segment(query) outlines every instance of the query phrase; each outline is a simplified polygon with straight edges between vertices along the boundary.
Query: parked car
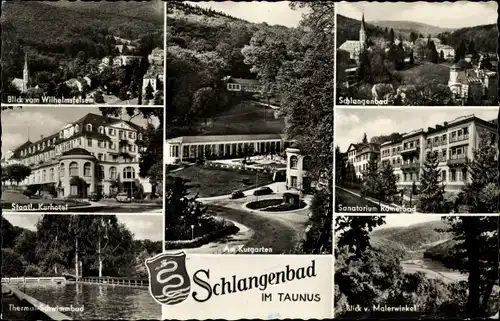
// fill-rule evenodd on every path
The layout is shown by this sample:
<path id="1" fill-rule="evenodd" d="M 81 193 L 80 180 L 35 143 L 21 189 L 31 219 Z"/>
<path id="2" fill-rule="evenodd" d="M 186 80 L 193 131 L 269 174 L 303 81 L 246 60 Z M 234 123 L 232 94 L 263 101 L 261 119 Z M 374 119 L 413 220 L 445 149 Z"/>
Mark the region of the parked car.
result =
<path id="1" fill-rule="evenodd" d="M 273 192 L 274 191 L 270 188 L 268 187 L 263 187 L 259 188 L 253 192 L 253 195 L 257 196 L 258 195 L 263 195 L 272 194 Z"/>
<path id="2" fill-rule="evenodd" d="M 103 195 L 99 193 L 95 192 L 93 194 L 92 192 L 90 196 L 89 197 L 89 201 L 93 201 L 96 202 L 102 199 L 103 197 Z"/>
<path id="3" fill-rule="evenodd" d="M 118 193 L 115 198 L 117 200 L 115 201 L 127 203 L 131 202 L 131 198 L 129 197 L 127 193 Z"/>
<path id="4" fill-rule="evenodd" d="M 236 190 L 234 191 L 233 191 L 230 198 L 232 199 L 236 199 L 240 198 L 245 197 L 244 193 L 240 190 Z"/>

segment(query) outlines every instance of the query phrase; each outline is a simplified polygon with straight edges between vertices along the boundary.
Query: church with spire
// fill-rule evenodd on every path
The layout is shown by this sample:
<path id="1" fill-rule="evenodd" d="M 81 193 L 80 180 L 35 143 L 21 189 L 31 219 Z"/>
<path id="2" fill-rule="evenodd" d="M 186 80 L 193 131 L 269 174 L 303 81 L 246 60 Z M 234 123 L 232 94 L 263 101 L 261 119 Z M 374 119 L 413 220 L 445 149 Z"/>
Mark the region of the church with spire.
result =
<path id="1" fill-rule="evenodd" d="M 338 49 L 343 50 L 349 53 L 349 59 L 359 62 L 359 55 L 367 49 L 367 39 L 366 28 L 364 14 L 363 12 L 359 33 L 359 40 L 348 40 L 343 43 Z"/>
<path id="2" fill-rule="evenodd" d="M 22 79 L 18 78 L 14 78 L 11 83 L 16 88 L 22 93 L 26 93 L 30 87 L 29 80 L 28 58 L 27 53 L 26 52 L 25 54 L 25 58 L 23 72 L 23 77 Z"/>

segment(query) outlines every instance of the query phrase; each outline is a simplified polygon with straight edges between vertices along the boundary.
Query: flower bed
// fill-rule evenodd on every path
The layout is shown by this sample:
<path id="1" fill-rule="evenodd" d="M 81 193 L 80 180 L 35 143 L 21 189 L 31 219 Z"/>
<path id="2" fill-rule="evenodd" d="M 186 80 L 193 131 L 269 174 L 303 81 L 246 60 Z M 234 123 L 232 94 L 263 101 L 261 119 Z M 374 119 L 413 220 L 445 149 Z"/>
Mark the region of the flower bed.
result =
<path id="1" fill-rule="evenodd" d="M 250 209 L 255 210 L 262 209 L 266 208 L 270 206 L 275 206 L 280 204 L 284 201 L 281 199 L 266 199 L 264 200 L 256 201 L 248 203 L 246 206 Z"/>
<path id="2" fill-rule="evenodd" d="M 307 204 L 303 201 L 301 200 L 298 205 L 296 204 L 284 203 L 274 206 L 270 206 L 263 209 L 262 210 L 262 211 L 269 212 L 273 212 L 290 211 L 305 208 Z"/>
<path id="3" fill-rule="evenodd" d="M 237 233 L 240 229 L 231 222 L 221 218 L 215 217 L 213 219 L 219 223 L 220 223 L 220 227 L 216 230 L 195 238 L 191 240 L 185 240 L 165 241 L 165 250 L 187 248 L 195 248 L 206 244 L 225 236 Z"/>

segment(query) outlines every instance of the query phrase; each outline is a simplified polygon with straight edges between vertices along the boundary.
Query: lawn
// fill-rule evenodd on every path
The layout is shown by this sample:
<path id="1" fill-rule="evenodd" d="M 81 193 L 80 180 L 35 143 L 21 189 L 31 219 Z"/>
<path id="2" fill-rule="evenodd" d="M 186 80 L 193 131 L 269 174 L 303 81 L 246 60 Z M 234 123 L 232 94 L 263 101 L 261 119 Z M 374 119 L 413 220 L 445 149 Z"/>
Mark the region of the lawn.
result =
<path id="1" fill-rule="evenodd" d="M 259 172 L 258 183 L 257 180 L 256 172 L 248 172 L 237 170 L 203 167 L 204 166 L 193 165 L 176 172 L 167 174 L 174 177 L 181 177 L 190 180 L 188 184 L 191 194 L 199 193 L 199 197 L 209 197 L 229 194 L 236 189 L 245 190 L 272 183 L 272 176 Z M 248 182 L 244 183 L 244 182 L 247 178 Z"/>
<path id="2" fill-rule="evenodd" d="M 203 134 L 208 135 L 225 135 L 248 134 L 267 134 L 282 133 L 284 129 L 284 119 L 282 118 L 275 119 L 274 114 L 274 110 L 250 101 L 241 102 L 241 103 L 215 117 L 214 121 L 209 120 L 206 127 L 204 127 Z M 199 124 L 203 126 L 205 124 Z"/>
<path id="3" fill-rule="evenodd" d="M 449 79 L 449 67 L 438 64 L 426 63 L 403 71 L 399 71 L 394 74 L 401 76 L 401 85 L 415 85 L 420 84 L 427 83 L 433 80 L 437 80 L 441 84 L 447 84 Z"/>

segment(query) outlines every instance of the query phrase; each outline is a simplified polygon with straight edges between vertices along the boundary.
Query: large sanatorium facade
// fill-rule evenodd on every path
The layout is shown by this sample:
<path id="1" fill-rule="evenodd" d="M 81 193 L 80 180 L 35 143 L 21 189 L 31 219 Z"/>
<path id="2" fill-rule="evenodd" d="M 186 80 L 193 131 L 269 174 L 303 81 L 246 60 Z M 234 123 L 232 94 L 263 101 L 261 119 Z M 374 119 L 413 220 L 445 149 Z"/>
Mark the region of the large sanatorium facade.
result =
<path id="1" fill-rule="evenodd" d="M 419 185 L 423 167 L 428 154 L 432 152 L 437 153 L 439 158 L 439 168 L 441 175 L 441 180 L 445 186 L 445 190 L 452 192 L 459 191 L 471 177 L 467 167 L 467 162 L 474 159 L 474 151 L 479 145 L 482 131 L 485 138 L 493 143 L 497 125 L 492 121 L 486 121 L 473 115 L 468 115 L 431 127 L 426 130 L 420 129 L 403 134 L 401 139 L 394 141 L 389 141 L 381 144 L 358 145 L 351 144 L 347 152 L 348 160 L 353 166 L 357 176 L 361 178 L 366 170 L 369 159 L 377 159 L 381 166 L 390 163 L 393 167 L 398 180 L 398 188 L 411 187 L 414 182 Z"/>
<path id="2" fill-rule="evenodd" d="M 100 192 L 104 194 L 112 194 L 117 192 L 117 182 L 121 183 L 124 191 L 131 195 L 138 184 L 142 184 L 143 192 L 147 195 L 152 192 L 153 188 L 148 179 L 139 177 L 140 142 L 143 138 L 143 128 L 132 122 L 89 113 L 73 123 L 69 123 L 57 132 L 33 142 L 28 141 L 9 153 L 2 160 L 2 165 L 8 165 L 18 163 L 31 167 L 31 175 L 21 182 L 20 186 L 54 184 L 57 192 L 57 197 L 80 196 L 85 197 L 94 192 Z M 75 178 L 79 178 L 85 180 L 86 188 L 82 189 L 81 185 L 77 185 Z"/>

